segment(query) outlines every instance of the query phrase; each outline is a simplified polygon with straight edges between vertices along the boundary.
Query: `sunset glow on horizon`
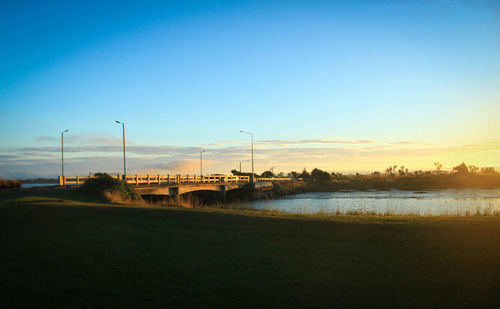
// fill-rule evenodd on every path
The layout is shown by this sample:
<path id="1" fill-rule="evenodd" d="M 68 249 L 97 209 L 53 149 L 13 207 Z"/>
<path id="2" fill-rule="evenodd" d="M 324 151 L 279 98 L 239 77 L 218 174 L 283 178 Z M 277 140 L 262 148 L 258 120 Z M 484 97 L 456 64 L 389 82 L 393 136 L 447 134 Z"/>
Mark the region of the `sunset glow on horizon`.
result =
<path id="1" fill-rule="evenodd" d="M 172 174 L 181 173 L 199 173 L 199 152 L 203 148 L 203 173 L 229 173 L 233 169 L 250 170 L 250 137 L 239 130 L 253 132 L 255 140 L 255 172 L 261 173 L 273 167 L 275 173 L 319 169 L 346 173 L 383 171 L 390 165 L 403 165 L 410 170 L 434 170 L 434 162 L 441 162 L 445 171 L 463 162 L 480 167 L 500 167 L 500 4 L 489 1 L 342 2 L 334 1 L 282 2 L 278 1 L 188 2 L 145 2 L 117 6 L 111 2 L 74 2 L 59 4 L 13 2 L 0 3 L 1 50 L 0 57 L 0 178 L 57 177 L 60 173 L 61 132 L 70 129 L 64 136 L 65 174 L 82 175 L 101 171 L 111 173 L 122 173 L 122 127 L 114 123 L 117 119 L 125 123 L 127 150 L 127 167 L 130 173 Z"/>

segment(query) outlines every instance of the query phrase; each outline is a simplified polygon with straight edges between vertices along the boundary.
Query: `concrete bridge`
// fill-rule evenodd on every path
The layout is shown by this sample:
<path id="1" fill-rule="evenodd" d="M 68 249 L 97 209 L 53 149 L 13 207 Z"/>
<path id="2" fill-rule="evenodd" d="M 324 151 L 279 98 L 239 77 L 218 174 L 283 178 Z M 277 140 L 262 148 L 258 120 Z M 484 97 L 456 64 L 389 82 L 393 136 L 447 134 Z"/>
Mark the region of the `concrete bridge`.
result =
<path id="1" fill-rule="evenodd" d="M 249 191 L 246 193 L 255 196 L 259 196 L 273 189 L 273 183 L 269 181 L 259 181 L 252 184 L 250 183 L 237 182 L 215 183 L 199 183 L 181 184 L 159 185 L 139 186 L 135 188 L 137 192 L 142 195 L 155 196 L 153 195 L 166 196 L 174 198 L 178 197 L 184 194 L 193 192 L 210 191 L 214 192 L 220 200 L 225 200 L 228 191 L 240 189 Z"/>
<path id="2" fill-rule="evenodd" d="M 183 175 L 179 174 L 173 175 L 128 175 L 123 177 L 119 174 L 111 177 L 119 179 L 125 179 L 127 182 L 136 186 L 136 191 L 142 195 L 148 195 L 169 196 L 175 198 L 186 193 L 204 191 L 211 191 L 216 193 L 220 199 L 225 199 L 228 191 L 239 189 L 244 189 L 254 196 L 258 196 L 273 188 L 273 182 L 280 181 L 289 181 L 292 179 L 287 177 L 273 178 L 256 177 L 255 182 L 251 183 L 250 176 L 220 175 Z M 59 176 L 59 185 L 64 186 L 78 186 L 84 183 L 87 179 L 95 177 L 90 173 L 89 176 Z"/>

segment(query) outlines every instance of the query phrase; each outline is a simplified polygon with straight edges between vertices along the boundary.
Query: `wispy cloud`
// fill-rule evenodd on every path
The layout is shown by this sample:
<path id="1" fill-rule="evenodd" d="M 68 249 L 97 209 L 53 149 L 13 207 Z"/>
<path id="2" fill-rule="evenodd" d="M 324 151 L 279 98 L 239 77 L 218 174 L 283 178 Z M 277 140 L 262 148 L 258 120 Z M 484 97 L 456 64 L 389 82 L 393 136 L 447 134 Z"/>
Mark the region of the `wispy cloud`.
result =
<path id="1" fill-rule="evenodd" d="M 23 157 L 23 155 L 8 155 L 0 154 L 0 160 L 5 160 L 22 159 Z"/>
<path id="2" fill-rule="evenodd" d="M 174 153 L 199 154 L 199 147 L 188 147 L 166 146 L 144 146 L 136 145 L 127 147 L 127 153 L 132 153 L 140 155 L 168 155 Z M 120 145 L 110 145 L 94 146 L 90 145 L 84 146 L 65 146 L 64 151 L 66 153 L 121 153 L 123 150 L 121 143 Z M 0 152 L 23 153 L 26 155 L 31 155 L 47 153 L 57 153 L 61 152 L 61 148 L 57 146 L 46 146 L 44 147 L 28 147 L 16 148 L 0 149 Z"/>
<path id="3" fill-rule="evenodd" d="M 213 143 L 207 144 L 210 146 L 221 146 L 231 144 L 240 144 L 243 142 L 241 141 L 236 141 L 226 140 L 224 141 L 217 141 Z"/>
<path id="4" fill-rule="evenodd" d="M 392 142 L 388 144 L 395 145 L 417 145 L 426 144 L 420 141 L 399 141 L 397 142 Z"/>
<path id="5" fill-rule="evenodd" d="M 34 138 L 34 141 L 38 143 L 44 143 L 49 142 L 54 143 L 52 142 L 57 142 L 60 140 L 55 137 L 51 136 L 38 136 Z"/>
<path id="6" fill-rule="evenodd" d="M 462 161 L 480 166 L 499 166 L 500 147 L 495 143 L 457 145 L 446 146 L 434 145 L 416 141 L 402 141 L 379 143 L 369 140 L 317 139 L 309 140 L 266 140 L 255 150 L 255 164 L 257 173 L 276 165 L 276 170 L 288 171 L 316 167 L 332 171 L 347 171 L 382 170 L 387 166 L 393 164 L 402 164 L 414 169 L 432 168 L 432 163 L 438 160 L 451 166 L 458 164 Z M 144 145 L 132 145 L 127 148 L 127 164 L 130 173 L 196 173 L 199 168 L 199 147 L 160 146 Z M 0 177 L 19 177 L 23 175 L 42 176 L 53 176 L 58 174 L 60 169 L 60 146 L 43 146 L 0 149 Z M 104 171 L 109 172 L 122 172 L 122 146 L 118 145 L 70 145 L 65 148 L 66 169 L 69 174 L 84 175 L 90 172 Z M 215 173 L 225 173 L 239 166 L 239 162 L 243 162 L 244 170 L 249 168 L 250 151 L 247 146 L 243 147 L 234 143 L 227 143 L 226 147 L 206 147 L 204 157 L 204 171 Z"/>
<path id="7" fill-rule="evenodd" d="M 311 139 L 289 140 L 264 140 L 256 141 L 255 144 L 260 145 L 266 145 L 281 146 L 281 147 L 293 145 L 302 145 L 325 144 L 342 144 L 346 145 L 361 144 L 372 144 L 377 142 L 370 140 L 350 140 L 330 138 L 326 138 L 324 139 Z"/>
<path id="8" fill-rule="evenodd" d="M 187 172 L 187 173 L 191 172 L 198 171 L 200 167 L 200 161 L 192 159 L 175 159 L 177 160 L 170 161 L 163 164 L 156 164 L 148 167 L 148 169 L 171 172 L 180 172 L 182 173 Z M 208 160 L 204 160 L 202 165 L 206 168 L 213 165 L 213 161 Z"/>
<path id="9" fill-rule="evenodd" d="M 72 144 L 85 145 L 121 145 L 123 141 L 121 137 L 112 136 L 108 134 L 104 133 L 96 133 L 76 134 L 66 133 L 64 137 L 65 144 L 72 145 Z M 60 143 L 60 137 L 48 136 L 38 136 L 33 140 L 37 143 Z M 129 145 L 135 145 L 136 143 L 132 140 L 126 138 L 126 143 Z"/>

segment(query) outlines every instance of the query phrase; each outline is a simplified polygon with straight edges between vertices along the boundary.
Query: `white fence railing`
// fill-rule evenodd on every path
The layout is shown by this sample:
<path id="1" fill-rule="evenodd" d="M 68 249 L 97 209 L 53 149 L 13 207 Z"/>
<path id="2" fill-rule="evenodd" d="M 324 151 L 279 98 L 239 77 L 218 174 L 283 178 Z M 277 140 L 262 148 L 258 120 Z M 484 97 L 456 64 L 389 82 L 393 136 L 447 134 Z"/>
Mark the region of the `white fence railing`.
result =
<path id="1" fill-rule="evenodd" d="M 250 183 L 250 176 L 220 175 L 208 175 L 204 176 L 196 175 L 183 175 L 179 174 L 171 175 L 150 175 L 152 174 L 140 175 L 128 175 L 124 177 L 127 183 L 138 185 L 165 184 L 184 184 L 207 183 Z M 90 174 L 87 176 L 59 176 L 59 185 L 61 186 L 65 185 L 78 186 L 84 183 L 87 179 L 96 177 Z M 273 178 L 256 177 L 255 181 L 289 181 L 293 179 L 287 177 Z M 124 179 L 122 175 L 118 174 L 117 176 L 110 176 L 119 179 Z"/>

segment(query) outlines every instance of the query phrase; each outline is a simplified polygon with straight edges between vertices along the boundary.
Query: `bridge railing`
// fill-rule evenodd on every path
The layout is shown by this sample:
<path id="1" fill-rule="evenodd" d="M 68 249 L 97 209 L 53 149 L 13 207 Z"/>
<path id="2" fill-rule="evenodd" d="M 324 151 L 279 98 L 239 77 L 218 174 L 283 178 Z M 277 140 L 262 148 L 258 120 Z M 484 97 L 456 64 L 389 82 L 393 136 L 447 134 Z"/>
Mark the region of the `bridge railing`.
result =
<path id="1" fill-rule="evenodd" d="M 124 177 L 119 174 L 116 176 L 110 176 L 118 179 L 125 179 L 128 183 L 136 185 L 148 185 L 155 184 L 159 185 L 164 184 L 184 184 L 207 183 L 250 183 L 250 176 L 222 175 L 217 174 L 215 175 L 202 175 L 204 176 L 196 175 L 183 174 L 167 175 L 154 174 L 138 175 L 140 174 L 132 175 L 127 175 Z M 87 176 L 59 176 L 59 185 L 64 186 L 62 185 L 78 186 L 84 183 L 87 179 L 96 177 L 90 174 Z M 293 179 L 288 177 L 270 178 L 256 177 L 256 181 L 289 181 Z"/>

